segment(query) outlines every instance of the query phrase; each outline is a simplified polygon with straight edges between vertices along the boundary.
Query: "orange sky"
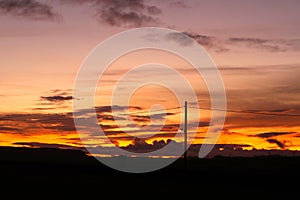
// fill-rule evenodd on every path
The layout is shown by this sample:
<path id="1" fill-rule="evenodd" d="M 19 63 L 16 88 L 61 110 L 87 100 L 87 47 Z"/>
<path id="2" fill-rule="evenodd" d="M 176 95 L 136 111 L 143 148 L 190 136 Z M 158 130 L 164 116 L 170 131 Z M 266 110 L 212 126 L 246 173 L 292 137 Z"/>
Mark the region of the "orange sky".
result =
<path id="1" fill-rule="evenodd" d="M 287 115 L 300 115 L 300 109 L 300 28 L 299 1 L 293 0 L 282 1 L 274 0 L 243 2 L 234 0 L 226 1 L 174 1 L 138 1 L 134 4 L 127 4 L 125 0 L 122 5 L 116 1 L 66 1 L 29 1 L 25 4 L 11 4 L 6 0 L 0 2 L 0 77 L 0 146 L 19 146 L 27 143 L 56 144 L 68 146 L 83 146 L 74 126 L 72 111 L 72 99 L 74 82 L 79 68 L 92 49 L 102 41 L 119 32 L 136 27 L 154 26 L 171 28 L 185 33 L 194 39 L 205 48 L 221 72 L 227 95 L 227 109 L 235 111 L 247 111 L 246 113 L 228 112 L 222 133 L 218 140 L 218 144 L 232 144 L 249 145 L 249 148 L 266 149 L 281 149 L 300 150 L 300 117 Z M 186 61 L 169 53 L 151 50 L 141 50 L 122 57 L 115 61 L 103 75 L 99 83 L 95 100 L 99 123 L 114 143 L 123 146 L 131 144 L 134 136 L 153 134 L 161 123 L 166 124 L 156 135 L 145 140 L 150 144 L 154 141 L 172 139 L 182 143 L 182 137 L 173 138 L 178 131 L 182 117 L 182 109 L 165 110 L 168 114 L 164 116 L 159 112 L 152 112 L 151 116 L 155 117 L 153 127 L 146 127 L 150 122 L 149 113 L 143 111 L 150 109 L 152 105 L 159 104 L 165 108 L 179 107 L 179 102 L 169 89 L 153 84 L 138 89 L 130 100 L 130 111 L 141 113 L 131 116 L 131 121 L 123 120 L 123 132 L 116 126 L 109 109 L 112 91 L 118 80 L 130 69 L 142 64 L 152 62 L 162 63 L 178 70 L 191 84 L 198 98 L 198 105 L 205 108 L 210 106 L 209 93 L 202 78 L 191 67 Z M 200 119 L 194 117 L 193 101 L 189 103 L 189 126 L 198 130 L 194 143 L 202 143 L 210 121 L 210 110 L 200 110 Z M 159 74 L 155 76 L 163 76 L 167 79 L 176 81 L 171 74 Z M 105 145 L 99 140 L 90 141 L 90 145 Z M 145 72 L 132 81 L 137 81 L 148 73 Z M 124 109 L 121 105 L 117 105 L 120 112 L 119 119 Z M 262 112 L 275 115 L 250 114 Z M 135 13 L 130 19 L 127 12 Z M 109 12 L 109 8 L 113 8 L 115 12 Z M 184 89 L 180 95 L 186 95 Z"/>

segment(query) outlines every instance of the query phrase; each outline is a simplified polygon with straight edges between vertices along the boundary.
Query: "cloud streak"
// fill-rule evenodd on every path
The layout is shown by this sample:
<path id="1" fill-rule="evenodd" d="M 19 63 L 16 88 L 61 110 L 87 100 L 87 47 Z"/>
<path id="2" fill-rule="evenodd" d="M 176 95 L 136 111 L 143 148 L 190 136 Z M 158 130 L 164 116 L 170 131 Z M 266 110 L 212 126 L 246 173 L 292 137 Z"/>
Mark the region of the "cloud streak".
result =
<path id="1" fill-rule="evenodd" d="M 241 48 L 254 49 L 267 52 L 273 53 L 277 52 L 296 51 L 300 51 L 300 39 L 294 39 L 290 40 L 284 39 L 276 39 L 272 40 L 260 38 L 242 37 L 231 37 L 222 39 L 217 37 L 193 32 L 186 32 L 188 31 L 180 33 L 173 33 L 168 35 L 168 39 L 174 40 L 183 46 L 191 45 L 193 41 L 189 39 L 191 38 L 193 39 L 205 48 L 209 50 L 216 51 L 214 52 L 221 53 L 228 52 L 236 49 L 237 48 Z M 189 37 L 185 37 L 185 35 Z"/>
<path id="2" fill-rule="evenodd" d="M 52 96 L 41 96 L 41 100 L 43 100 L 56 103 L 60 103 L 65 101 L 69 101 L 73 99 L 73 97 L 71 96 L 67 96 L 56 95 Z"/>
<path id="3" fill-rule="evenodd" d="M 229 49 L 224 46 L 221 41 L 219 41 L 216 37 L 205 35 L 203 35 L 191 32 L 182 32 L 185 34 L 195 40 L 201 45 L 209 49 L 211 49 L 219 53 L 228 51 Z"/>
<path id="4" fill-rule="evenodd" d="M 282 149 L 286 149 L 284 148 L 286 147 L 284 143 L 280 142 L 279 140 L 273 139 L 267 139 L 266 141 L 270 143 L 274 143 L 275 144 Z"/>
<path id="5" fill-rule="evenodd" d="M 35 148 L 48 148 L 65 149 L 70 149 L 83 150 L 85 149 L 81 147 L 77 147 L 70 145 L 62 144 L 48 143 L 32 142 L 14 142 L 16 143 L 12 143 L 15 145 L 28 147 Z"/>
<path id="6" fill-rule="evenodd" d="M 15 127 L 5 126 L 0 125 L 0 131 L 20 131 L 20 129 Z"/>
<path id="7" fill-rule="evenodd" d="M 19 113 L 17 114 L 6 114 L 0 115 L 0 119 L 1 127 L 0 129 L 7 129 L 5 130 L 10 132 L 9 133 L 25 135 L 32 133 L 33 130 L 36 130 L 38 135 L 39 130 L 46 129 L 44 130 L 63 131 L 76 131 L 75 125 L 74 124 L 73 117 L 71 113 L 59 114 L 42 114 L 38 113 L 24 114 Z M 19 126 L 17 128 L 13 127 L 15 126 Z"/>
<path id="8" fill-rule="evenodd" d="M 293 134 L 297 132 L 264 132 L 266 133 L 261 133 L 254 136 L 262 138 L 267 138 L 279 136 L 290 134 Z"/>
<path id="9" fill-rule="evenodd" d="M 1 0 L 0 3 L 0 13 L 5 14 L 9 14 L 15 16 L 33 19 L 34 20 L 54 20 L 60 18 L 60 15 L 59 15 L 53 11 L 53 7 L 47 4 L 39 2 L 35 0 Z"/>
<path id="10" fill-rule="evenodd" d="M 99 21 L 112 26 L 140 27 L 146 25 L 158 23 L 158 19 L 154 16 L 161 13 L 161 11 L 158 7 L 154 6 L 150 6 L 146 4 L 144 0 L 94 0 L 93 3 L 97 7 L 97 11 L 96 16 L 98 17 Z"/>
<path id="11" fill-rule="evenodd" d="M 172 40 L 176 42 L 180 45 L 184 46 L 188 46 L 192 44 L 194 40 L 201 45 L 206 48 L 220 53 L 221 52 L 225 52 L 229 50 L 225 47 L 224 47 L 223 43 L 216 38 L 216 37 L 205 35 L 200 34 L 191 32 L 184 32 L 180 33 L 171 33 L 166 36 L 167 41 L 168 40 Z"/>
<path id="12" fill-rule="evenodd" d="M 190 8 L 190 6 L 189 6 L 185 3 L 182 1 L 172 1 L 168 4 L 171 6 L 181 8 L 187 9 L 185 8 Z"/>
<path id="13" fill-rule="evenodd" d="M 57 0 L 59 3 L 72 5 L 79 4 L 86 4 L 90 6 L 94 10 L 94 14 L 99 22 L 112 26 L 131 27 L 140 27 L 150 25 L 155 25 L 159 24 L 159 20 L 156 16 L 162 13 L 161 9 L 156 6 L 152 5 L 148 5 L 144 0 L 85 0 L 87 1 L 79 0 Z M 14 16 L 26 18 L 34 20 L 55 20 L 60 19 L 63 17 L 55 12 L 52 6 L 46 3 L 33 0 L 0 0 L 0 13 L 5 14 L 9 14 Z"/>
<path id="14" fill-rule="evenodd" d="M 161 113 L 146 115 L 139 115 L 135 114 L 131 115 L 131 119 L 132 117 L 133 121 L 142 122 L 150 122 L 152 120 L 156 121 L 160 121 L 166 119 L 166 116 L 170 116 L 175 115 L 175 113 L 171 113 L 170 112 L 166 113 Z"/>
<path id="15" fill-rule="evenodd" d="M 228 39 L 228 41 L 229 43 L 235 45 L 242 45 L 246 47 L 249 47 L 263 50 L 271 52 L 285 52 L 286 50 L 286 49 L 282 47 L 278 41 L 274 41 L 258 38 L 248 38 L 236 37 L 232 37 Z"/>
<path id="16" fill-rule="evenodd" d="M 231 37 L 223 39 L 208 35 L 201 34 L 193 32 L 183 32 L 181 33 L 173 33 L 168 35 L 167 39 L 176 41 L 183 46 L 191 45 L 193 41 L 190 39 L 192 38 L 206 49 L 214 51 L 218 53 L 222 53 L 234 50 L 236 48 L 246 48 L 255 49 L 267 52 L 273 53 L 277 52 L 296 51 L 300 50 L 300 39 L 287 40 L 283 39 L 271 40 L 259 38 L 241 37 Z M 188 36 L 189 37 L 185 37 L 185 35 Z"/>
<path id="17" fill-rule="evenodd" d="M 55 89 L 51 90 L 45 94 L 39 97 L 38 103 L 36 105 L 38 106 L 34 108 L 31 108 L 31 110 L 36 111 L 44 111 L 58 109 L 65 109 L 70 107 L 69 103 L 74 99 L 71 92 L 72 91 L 71 89 L 65 90 L 58 89 Z"/>
<path id="18" fill-rule="evenodd" d="M 123 106 L 115 105 L 111 106 L 110 105 L 106 106 L 97 106 L 95 109 L 96 112 L 99 113 L 107 113 L 107 112 L 111 113 L 113 109 L 115 111 L 121 111 L 119 112 L 125 111 L 129 109 L 140 110 L 142 110 L 142 108 L 138 106 Z"/>
<path id="19" fill-rule="evenodd" d="M 75 4 L 89 4 L 94 11 L 94 15 L 95 15 L 99 22 L 112 26 L 123 27 L 141 27 L 147 25 L 152 25 L 160 23 L 157 17 L 157 15 L 161 14 L 161 9 L 156 6 L 152 5 L 148 5 L 144 0 L 85 0 L 87 1 L 81 0 L 58 0 L 62 3 Z"/>

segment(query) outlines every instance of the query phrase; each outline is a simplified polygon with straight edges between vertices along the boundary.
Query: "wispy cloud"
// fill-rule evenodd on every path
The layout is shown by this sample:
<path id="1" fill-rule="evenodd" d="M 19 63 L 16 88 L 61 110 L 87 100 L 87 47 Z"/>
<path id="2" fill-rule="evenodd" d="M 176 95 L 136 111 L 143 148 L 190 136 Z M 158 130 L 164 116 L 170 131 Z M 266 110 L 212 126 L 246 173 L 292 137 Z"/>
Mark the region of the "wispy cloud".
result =
<path id="1" fill-rule="evenodd" d="M 9 14 L 15 16 L 33 19 L 34 20 L 55 20 L 60 18 L 60 15 L 53 11 L 53 7 L 45 3 L 40 2 L 35 0 L 1 0 L 0 3 L 0 13 L 5 14 Z"/>
<path id="2" fill-rule="evenodd" d="M 298 51 L 300 50 L 300 39 L 294 39 L 290 40 L 284 39 L 272 39 L 274 40 L 259 38 L 243 37 L 239 37 L 219 38 L 214 36 L 208 35 L 192 32 L 183 32 L 181 33 L 173 33 L 169 35 L 167 39 L 173 40 L 184 46 L 191 45 L 193 41 L 189 39 L 192 38 L 205 48 L 214 51 L 218 53 L 222 53 L 234 50 L 238 48 L 245 48 L 274 53 L 275 52 Z"/>
<path id="3" fill-rule="evenodd" d="M 183 8 L 189 8 L 191 7 L 182 1 L 170 1 L 169 5 L 174 7 Z"/>
<path id="4" fill-rule="evenodd" d="M 290 128 L 299 126 L 299 121 L 297 117 L 280 116 L 280 113 L 273 113 L 274 115 L 253 114 L 234 113 L 228 112 L 226 117 L 226 121 L 225 128 L 229 129 L 246 128 L 272 128 L 275 130 L 280 127 L 286 127 Z M 273 133 L 269 134 L 263 134 L 260 136 L 261 138 L 265 137 L 265 139 L 268 135 L 272 135 Z M 253 135 L 249 135 L 252 137 L 257 137 L 259 136 Z M 276 132 L 274 135 L 275 136 Z"/>
<path id="5" fill-rule="evenodd" d="M 37 134 L 43 130 L 48 130 L 49 133 L 57 131 L 68 132 L 72 132 L 76 130 L 73 117 L 73 113 L 46 113 L 48 114 L 40 113 L 9 113 L 5 114 L 0 114 L 0 130 L 7 133 L 24 135 L 31 134 L 35 131 Z M 96 112 L 100 125 L 104 131 L 108 135 L 112 135 L 125 134 L 114 122 L 116 120 L 122 120 L 123 122 L 127 122 L 126 127 L 136 128 L 127 132 L 132 133 L 143 133 L 139 129 L 141 126 L 129 120 L 128 117 L 117 116 L 113 116 L 112 112 L 112 106 L 100 106 L 96 108 Z M 176 133 L 178 125 L 176 124 L 167 124 L 161 128 L 161 132 L 172 132 L 172 131 Z M 157 131 L 157 129 L 162 127 L 159 125 L 153 124 L 142 131 L 147 131 L 152 132 Z M 167 113 L 166 115 L 156 114 L 152 116 L 155 120 L 164 119 L 164 116 L 173 115 L 173 113 Z M 123 106 L 119 106 L 115 105 L 113 108 L 119 111 L 123 111 L 129 107 Z M 81 117 L 89 117 L 91 113 L 88 111 L 79 112 Z M 140 116 L 142 118 L 147 122 L 151 121 L 149 116 Z M 136 106 L 131 107 L 132 108 L 137 109 L 142 109 Z"/>
<path id="6" fill-rule="evenodd" d="M 265 39 L 257 38 L 250 38 L 236 37 L 232 37 L 228 39 L 228 42 L 232 45 L 242 45 L 246 47 L 249 47 L 263 50 L 271 52 L 285 52 L 286 50 L 280 43 L 279 41 L 274 41 Z"/>
<path id="7" fill-rule="evenodd" d="M 300 39 L 287 39 L 283 38 L 275 39 L 255 38 L 249 37 L 231 37 L 224 41 L 224 42 L 232 48 L 235 47 L 243 47 L 247 48 L 260 50 L 270 52 L 272 53 L 277 52 L 300 51 Z"/>
<path id="8" fill-rule="evenodd" d="M 48 148 L 65 149 L 72 149 L 83 150 L 85 149 L 81 147 L 77 147 L 70 145 L 62 144 L 48 143 L 32 142 L 14 142 L 16 143 L 12 143 L 15 145 L 27 147 L 36 148 Z"/>
<path id="9" fill-rule="evenodd" d="M 180 33 L 173 33 L 168 35 L 168 39 L 173 40 L 184 46 L 192 44 L 192 40 L 189 39 L 192 38 L 205 48 L 214 51 L 218 53 L 222 53 L 240 49 L 241 48 L 253 49 L 272 53 L 279 52 L 296 51 L 300 51 L 300 39 L 270 39 L 246 37 L 237 37 L 219 38 L 211 35 L 207 35 L 199 33 L 186 31 L 182 33 L 189 37 L 186 37 Z"/>
<path id="10" fill-rule="evenodd" d="M 54 103 L 68 101 L 73 99 L 73 97 L 71 96 L 64 96 L 56 95 L 54 96 L 41 96 L 41 100 L 45 100 L 51 102 L 56 102 Z"/>
<path id="11" fill-rule="evenodd" d="M 1 127 L 0 129 L 5 129 L 10 132 L 8 133 L 25 135 L 30 134 L 35 130 L 38 135 L 39 130 L 46 129 L 44 130 L 63 131 L 75 131 L 76 129 L 74 124 L 73 117 L 71 113 L 59 114 L 54 113 L 52 114 L 31 113 L 26 114 L 20 113 L 16 114 L 10 113 L 12 114 L 4 114 L 0 115 L 0 119 Z"/>
<path id="12" fill-rule="evenodd" d="M 117 111 L 124 111 L 128 109 L 138 110 L 142 110 L 142 108 L 138 106 L 126 106 L 114 105 L 110 106 L 110 105 L 108 106 L 97 106 L 95 109 L 96 112 L 99 113 L 112 112 L 112 110 Z"/>
<path id="13" fill-rule="evenodd" d="M 275 144 L 279 147 L 283 149 L 286 147 L 284 143 L 279 141 L 280 140 L 274 139 L 267 139 L 266 141 L 270 143 L 274 143 Z"/>
<path id="14" fill-rule="evenodd" d="M 290 134 L 293 134 L 297 132 L 266 132 L 264 133 L 257 134 L 254 136 L 262 138 L 267 138 L 279 136 Z"/>
<path id="15" fill-rule="evenodd" d="M 64 4 L 68 3 L 69 4 L 88 4 L 94 10 L 94 14 L 99 21 L 100 22 L 111 26 L 132 27 L 141 27 L 141 26 L 158 24 L 160 22 L 156 16 L 162 12 L 160 8 L 154 5 L 149 5 L 147 1 L 141 0 L 57 0 Z"/>
<path id="16" fill-rule="evenodd" d="M 15 131 L 19 132 L 20 130 L 20 129 L 16 127 L 7 126 L 3 125 L 5 126 L 1 125 L 0 126 L 0 131 Z"/>
<path id="17" fill-rule="evenodd" d="M 111 26 L 134 27 L 139 27 L 147 25 L 155 25 L 159 24 L 159 20 L 156 16 L 162 12 L 160 8 L 154 5 L 150 5 L 143 0 L 75 0 L 58 0 L 55 2 L 72 5 L 79 4 L 86 4 L 90 6 L 94 10 L 94 14 L 99 21 L 100 22 Z M 15 16 L 27 18 L 35 20 L 55 20 L 62 19 L 62 16 L 55 12 L 53 7 L 47 3 L 34 0 L 0 0 L 0 13 L 5 14 L 9 14 Z"/>
<path id="18" fill-rule="evenodd" d="M 202 35 L 197 33 L 189 32 L 185 32 L 183 33 L 190 37 L 194 39 L 201 45 L 209 49 L 211 49 L 219 53 L 228 51 L 229 49 L 225 47 L 223 43 L 215 37 L 206 35 Z"/>
<path id="19" fill-rule="evenodd" d="M 66 105 L 72 100 L 73 100 L 73 97 L 70 90 L 53 89 L 41 96 L 39 98 L 37 105 L 38 107 L 33 108 L 30 110 L 40 111 L 47 110 L 51 110 L 61 108 L 70 108 Z"/>
<path id="20" fill-rule="evenodd" d="M 92 2 L 97 6 L 97 12 L 96 14 L 101 23 L 102 22 L 112 26 L 120 26 L 139 27 L 151 24 L 158 23 L 158 19 L 154 16 L 161 13 L 161 11 L 158 7 L 154 6 L 147 5 L 144 0 L 97 0 Z"/>
<path id="21" fill-rule="evenodd" d="M 168 116 L 175 115 L 175 113 L 171 113 L 169 112 L 167 113 L 161 113 L 146 115 L 139 115 L 135 114 L 131 115 L 131 119 L 132 117 L 133 121 L 144 122 L 150 122 L 151 120 L 158 121 L 165 119 L 167 115 Z"/>
<path id="22" fill-rule="evenodd" d="M 200 34 L 191 32 L 183 32 L 181 33 L 171 33 L 167 35 L 166 39 L 169 40 L 173 40 L 178 43 L 178 44 L 183 46 L 187 46 L 192 44 L 194 40 L 204 47 L 220 53 L 220 52 L 224 52 L 228 51 L 228 49 L 224 47 L 222 42 L 217 39 L 216 37 L 205 35 Z"/>

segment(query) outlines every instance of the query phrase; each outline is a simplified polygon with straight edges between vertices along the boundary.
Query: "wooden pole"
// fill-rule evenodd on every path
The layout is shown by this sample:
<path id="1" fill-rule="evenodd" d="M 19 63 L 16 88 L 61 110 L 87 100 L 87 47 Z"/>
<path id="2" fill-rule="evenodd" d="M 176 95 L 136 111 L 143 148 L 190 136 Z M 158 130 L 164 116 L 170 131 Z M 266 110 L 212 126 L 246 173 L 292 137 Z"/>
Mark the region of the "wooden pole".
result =
<path id="1" fill-rule="evenodd" d="M 184 157 L 185 169 L 187 169 L 187 101 L 185 101 L 185 108 L 184 123 Z"/>

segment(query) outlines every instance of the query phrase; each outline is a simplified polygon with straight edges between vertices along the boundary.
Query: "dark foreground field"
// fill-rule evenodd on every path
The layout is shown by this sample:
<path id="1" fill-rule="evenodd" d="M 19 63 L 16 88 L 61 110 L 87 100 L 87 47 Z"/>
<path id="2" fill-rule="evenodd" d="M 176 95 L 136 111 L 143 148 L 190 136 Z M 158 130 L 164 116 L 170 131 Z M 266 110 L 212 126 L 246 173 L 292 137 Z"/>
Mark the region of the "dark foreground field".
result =
<path id="1" fill-rule="evenodd" d="M 127 195 L 137 195 L 141 193 L 145 195 L 155 196 L 161 193 L 174 195 L 180 195 L 217 196 L 222 196 L 229 195 L 236 198 L 258 198 L 262 195 L 269 197 L 298 197 L 300 174 L 300 157 L 273 157 L 237 158 L 221 157 L 210 159 L 192 159 L 188 160 L 188 166 L 185 170 L 183 160 L 178 160 L 167 168 L 154 172 L 142 174 L 132 174 L 116 171 L 103 165 L 92 157 L 88 157 L 83 153 L 79 151 L 67 150 L 47 149 L 8 148 L 2 147 L 0 152 L 1 192 L 11 189 L 16 190 L 12 195 L 17 194 L 20 189 L 26 189 L 25 194 L 31 195 L 38 191 L 46 191 L 45 195 L 50 195 L 56 192 L 62 192 L 66 194 L 97 195 L 102 196 L 103 193 L 114 196 L 122 194 Z"/>

